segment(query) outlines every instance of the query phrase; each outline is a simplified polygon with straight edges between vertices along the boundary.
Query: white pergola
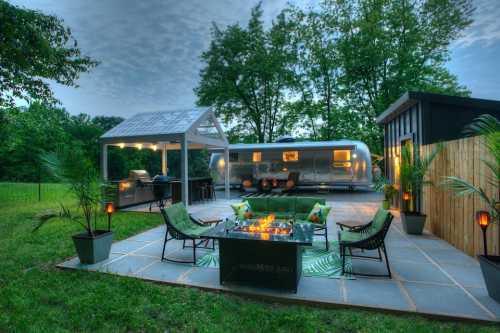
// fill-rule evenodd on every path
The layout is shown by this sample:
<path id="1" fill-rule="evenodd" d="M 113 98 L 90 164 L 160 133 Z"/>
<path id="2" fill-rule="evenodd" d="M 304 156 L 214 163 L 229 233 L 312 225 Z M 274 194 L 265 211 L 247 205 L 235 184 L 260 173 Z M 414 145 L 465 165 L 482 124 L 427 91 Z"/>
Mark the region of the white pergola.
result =
<path id="1" fill-rule="evenodd" d="M 101 146 L 101 175 L 104 180 L 108 180 L 108 146 L 129 147 L 134 147 L 138 149 L 146 149 L 161 150 L 162 156 L 162 173 L 167 174 L 167 150 L 181 150 L 181 168 L 182 200 L 187 207 L 188 203 L 189 192 L 188 179 L 188 149 L 219 148 L 224 148 L 225 190 L 225 196 L 229 200 L 229 157 L 228 142 L 216 117 L 210 108 L 194 108 L 192 109 L 140 113 L 124 121 L 101 136 L 100 140 Z"/>

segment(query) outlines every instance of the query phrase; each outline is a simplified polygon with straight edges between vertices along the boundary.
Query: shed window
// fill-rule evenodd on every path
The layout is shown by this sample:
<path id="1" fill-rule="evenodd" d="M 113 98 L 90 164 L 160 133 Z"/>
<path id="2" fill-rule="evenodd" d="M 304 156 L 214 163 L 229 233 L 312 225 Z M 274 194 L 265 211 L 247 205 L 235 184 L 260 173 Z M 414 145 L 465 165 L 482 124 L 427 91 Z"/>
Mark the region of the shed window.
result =
<path id="1" fill-rule="evenodd" d="M 262 153 L 260 152 L 253 152 L 252 157 L 252 161 L 255 162 L 261 162 L 262 157 Z"/>
<path id="2" fill-rule="evenodd" d="M 282 157 L 284 162 L 294 162 L 299 160 L 299 152 L 297 151 L 284 151 Z"/>
<path id="3" fill-rule="evenodd" d="M 239 157 L 238 153 L 234 152 L 233 152 L 229 154 L 229 161 L 232 162 L 238 162 L 239 158 Z"/>

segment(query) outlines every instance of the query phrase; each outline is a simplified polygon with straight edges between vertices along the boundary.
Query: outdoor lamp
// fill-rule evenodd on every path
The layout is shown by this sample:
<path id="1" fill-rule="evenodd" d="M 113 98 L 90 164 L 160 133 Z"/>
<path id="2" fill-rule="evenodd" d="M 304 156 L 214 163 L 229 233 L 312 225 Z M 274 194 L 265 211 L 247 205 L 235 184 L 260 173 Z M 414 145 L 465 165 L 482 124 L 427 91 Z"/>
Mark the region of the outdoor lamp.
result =
<path id="1" fill-rule="evenodd" d="M 488 211 L 478 211 L 476 214 L 476 221 L 482 229 L 483 234 L 484 254 L 486 258 L 488 256 L 487 252 L 487 248 L 486 231 L 488 227 L 491 222 L 491 216 Z"/>
<path id="2" fill-rule="evenodd" d="M 124 143 L 120 143 L 119 146 L 122 150 L 125 146 L 125 144 Z"/>
<path id="3" fill-rule="evenodd" d="M 113 202 L 106 202 L 105 207 L 105 212 L 107 213 L 108 217 L 108 231 L 110 231 L 111 221 L 111 217 L 114 212 L 114 206 Z"/>
<path id="4" fill-rule="evenodd" d="M 410 193 L 408 191 L 404 191 L 403 194 L 403 200 L 405 201 L 409 201 L 410 199 Z"/>

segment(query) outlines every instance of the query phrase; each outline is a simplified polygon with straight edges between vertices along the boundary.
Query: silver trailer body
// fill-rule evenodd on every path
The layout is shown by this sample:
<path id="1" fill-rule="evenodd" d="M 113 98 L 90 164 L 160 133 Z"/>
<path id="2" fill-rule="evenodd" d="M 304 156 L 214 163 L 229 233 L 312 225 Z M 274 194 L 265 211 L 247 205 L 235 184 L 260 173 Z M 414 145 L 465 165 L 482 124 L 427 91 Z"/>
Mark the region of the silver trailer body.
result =
<path id="1" fill-rule="evenodd" d="M 360 141 L 344 140 L 336 141 L 304 142 L 271 143 L 261 144 L 234 144 L 229 146 L 229 155 L 230 183 L 231 187 L 239 187 L 245 178 L 251 176 L 254 180 L 267 179 L 287 179 L 290 173 L 299 173 L 297 188 L 326 189 L 335 186 L 346 186 L 350 188 L 357 186 L 367 186 L 372 184 L 372 174 L 371 157 L 368 147 Z M 223 152 L 214 150 L 210 159 L 210 168 L 215 179 L 216 185 L 222 186 L 224 181 L 224 165 Z"/>

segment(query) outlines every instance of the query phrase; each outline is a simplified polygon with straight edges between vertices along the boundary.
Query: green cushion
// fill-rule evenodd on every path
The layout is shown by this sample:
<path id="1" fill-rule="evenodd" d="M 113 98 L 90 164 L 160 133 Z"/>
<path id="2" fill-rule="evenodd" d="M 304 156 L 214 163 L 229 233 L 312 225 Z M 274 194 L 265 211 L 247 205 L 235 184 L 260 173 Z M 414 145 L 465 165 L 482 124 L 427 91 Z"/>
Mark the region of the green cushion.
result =
<path id="1" fill-rule="evenodd" d="M 383 208 L 379 208 L 376 213 L 373 219 L 373 221 L 371 227 L 371 233 L 375 233 L 382 229 L 387 218 L 389 214 L 389 212 Z"/>
<path id="2" fill-rule="evenodd" d="M 177 229 L 180 232 L 191 237 L 196 238 L 210 227 L 201 226 L 195 223 L 190 219 L 187 211 L 183 203 L 177 203 L 165 209 L 165 212 L 171 225 Z"/>
<path id="3" fill-rule="evenodd" d="M 273 198 L 269 198 L 268 201 L 268 211 L 276 213 L 287 212 L 292 212 L 291 216 L 295 210 L 295 201 L 296 201 L 294 197 L 277 197 Z"/>
<path id="4" fill-rule="evenodd" d="M 275 214 L 276 219 L 281 219 L 286 220 L 295 218 L 294 217 L 294 213 L 292 212 L 273 212 L 273 214 Z"/>
<path id="5" fill-rule="evenodd" d="M 346 242 L 356 242 L 361 240 L 364 239 L 363 234 L 355 232 L 344 230 L 345 231 L 340 231 L 339 236 L 339 241 Z"/>
<path id="6" fill-rule="evenodd" d="M 308 197 L 297 197 L 296 199 L 295 208 L 295 212 L 298 213 L 305 213 L 309 214 L 316 203 L 320 203 L 320 204 L 324 205 L 326 201 L 322 198 Z"/>
<path id="7" fill-rule="evenodd" d="M 251 209 L 254 213 L 261 212 L 267 212 L 268 210 L 268 198 L 248 198 L 247 201 L 249 202 Z"/>
<path id="8" fill-rule="evenodd" d="M 306 221 L 308 217 L 309 213 L 295 213 L 295 219 L 296 221 L 301 220 Z"/>
<path id="9" fill-rule="evenodd" d="M 265 211 L 263 212 L 253 212 L 253 218 L 264 217 L 268 215 L 269 215 L 269 213 Z"/>

